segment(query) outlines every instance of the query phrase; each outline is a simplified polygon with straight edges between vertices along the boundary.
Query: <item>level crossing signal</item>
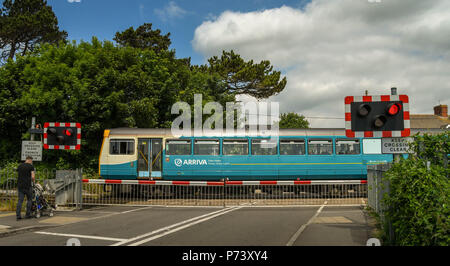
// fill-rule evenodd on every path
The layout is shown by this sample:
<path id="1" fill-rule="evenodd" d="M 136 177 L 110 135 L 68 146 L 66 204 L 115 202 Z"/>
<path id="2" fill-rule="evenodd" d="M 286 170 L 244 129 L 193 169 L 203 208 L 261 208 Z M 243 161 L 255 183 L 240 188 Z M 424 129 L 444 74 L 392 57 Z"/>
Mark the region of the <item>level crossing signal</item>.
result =
<path id="1" fill-rule="evenodd" d="M 345 114 L 346 136 L 349 137 L 406 137 L 410 136 L 410 126 L 409 103 L 409 99 L 407 95 L 380 95 L 376 96 L 349 96 L 345 97 Z"/>
<path id="2" fill-rule="evenodd" d="M 79 150 L 81 145 L 81 127 L 80 123 L 76 123 L 56 122 L 48 122 L 44 124 L 44 133 L 43 131 L 44 139 L 44 149 L 48 149 Z"/>

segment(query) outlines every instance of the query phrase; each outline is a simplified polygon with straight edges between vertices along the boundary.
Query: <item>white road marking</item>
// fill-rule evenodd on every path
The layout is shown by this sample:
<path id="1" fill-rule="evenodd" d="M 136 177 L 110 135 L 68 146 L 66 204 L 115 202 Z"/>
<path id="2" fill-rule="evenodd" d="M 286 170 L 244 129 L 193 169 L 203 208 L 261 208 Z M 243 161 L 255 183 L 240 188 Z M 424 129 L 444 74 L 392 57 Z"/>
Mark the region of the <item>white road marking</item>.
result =
<path id="1" fill-rule="evenodd" d="M 135 209 L 130 210 L 121 212 L 119 213 L 123 214 L 128 213 L 141 210 L 152 208 L 152 206 L 148 206 L 150 207 L 146 207 Z"/>
<path id="2" fill-rule="evenodd" d="M 242 207 L 238 207 L 227 210 L 216 214 L 193 222 L 176 228 L 166 232 L 142 240 L 129 245 L 127 246 L 137 246 L 151 241 L 160 238 L 164 236 L 181 230 L 192 226 L 203 222 L 214 218 L 225 214 L 236 210 L 244 207 L 243 205 Z"/>
<path id="3" fill-rule="evenodd" d="M 308 225 L 312 223 L 312 222 L 320 213 L 327 203 L 327 201 L 326 200 L 322 206 L 321 204 L 321 206 L 314 215 L 314 216 L 310 218 L 310 219 L 307 223 L 302 225 L 299 229 L 290 239 L 286 245 L 287 246 L 292 246 L 298 238 L 300 235 L 305 229 Z"/>
<path id="4" fill-rule="evenodd" d="M 125 240 L 118 243 L 113 244 L 110 246 L 118 246 L 132 242 L 138 240 L 142 238 L 148 237 L 155 234 L 165 231 L 167 231 L 175 227 L 180 226 L 187 223 L 206 217 L 232 209 L 236 207 L 230 207 L 228 208 L 227 208 L 212 212 L 185 220 L 156 230 L 150 232 L 142 235 L 136 236 L 136 237 Z"/>
<path id="5" fill-rule="evenodd" d="M 69 234 L 57 233 L 49 232 L 45 232 L 42 231 L 38 232 L 34 232 L 38 234 L 49 235 L 59 236 L 68 237 L 83 238 L 100 240 L 113 241 L 123 241 L 127 239 L 115 238 L 106 237 L 94 236 L 87 235 Z"/>

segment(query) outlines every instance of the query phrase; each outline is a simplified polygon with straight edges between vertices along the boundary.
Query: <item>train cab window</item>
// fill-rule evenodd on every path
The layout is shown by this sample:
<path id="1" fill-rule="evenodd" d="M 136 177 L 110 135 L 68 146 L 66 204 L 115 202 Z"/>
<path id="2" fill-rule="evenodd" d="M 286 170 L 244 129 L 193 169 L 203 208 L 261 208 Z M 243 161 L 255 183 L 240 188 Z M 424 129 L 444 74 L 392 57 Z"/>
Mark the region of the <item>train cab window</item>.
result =
<path id="1" fill-rule="evenodd" d="M 381 139 L 363 139 L 363 153 L 366 154 L 382 154 L 381 149 Z"/>
<path id="2" fill-rule="evenodd" d="M 358 139 L 350 140 L 352 139 L 337 139 L 336 142 L 336 154 L 340 155 L 341 154 L 351 154 L 355 155 L 356 154 L 360 154 L 360 143 Z"/>
<path id="3" fill-rule="evenodd" d="M 110 142 L 110 154 L 115 155 L 130 155 L 134 154 L 134 140 L 130 139 L 111 139 Z"/>
<path id="4" fill-rule="evenodd" d="M 191 153 L 191 141 L 189 140 L 167 140 L 166 143 L 166 155 L 190 155 Z"/>
<path id="5" fill-rule="evenodd" d="M 305 142 L 304 140 L 300 140 L 294 139 L 296 140 L 291 140 L 281 139 L 280 142 L 280 155 L 304 155 L 305 153 Z"/>
<path id="6" fill-rule="evenodd" d="M 253 139 L 252 142 L 252 155 L 277 155 L 277 143 L 268 139 Z"/>
<path id="7" fill-rule="evenodd" d="M 219 140 L 195 140 L 194 145 L 194 154 L 197 155 L 219 155 L 219 151 L 220 147 Z"/>
<path id="8" fill-rule="evenodd" d="M 248 155 L 248 140 L 244 139 L 246 140 L 223 140 L 223 155 Z"/>
<path id="9" fill-rule="evenodd" d="M 333 151 L 333 144 L 331 139 L 310 139 L 308 142 L 308 154 L 311 155 L 332 155 Z"/>

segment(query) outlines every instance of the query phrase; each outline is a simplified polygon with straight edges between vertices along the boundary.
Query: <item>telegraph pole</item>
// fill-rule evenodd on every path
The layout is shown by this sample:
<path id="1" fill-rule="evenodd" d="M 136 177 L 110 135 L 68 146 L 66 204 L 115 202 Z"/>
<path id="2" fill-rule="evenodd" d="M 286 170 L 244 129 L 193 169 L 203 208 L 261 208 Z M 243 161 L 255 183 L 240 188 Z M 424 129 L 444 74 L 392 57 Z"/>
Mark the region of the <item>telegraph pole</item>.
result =
<path id="1" fill-rule="evenodd" d="M 32 120 L 31 129 L 35 129 L 36 122 L 36 118 L 34 117 L 32 117 Z M 31 130 L 31 139 L 29 140 L 34 141 L 35 135 Z"/>

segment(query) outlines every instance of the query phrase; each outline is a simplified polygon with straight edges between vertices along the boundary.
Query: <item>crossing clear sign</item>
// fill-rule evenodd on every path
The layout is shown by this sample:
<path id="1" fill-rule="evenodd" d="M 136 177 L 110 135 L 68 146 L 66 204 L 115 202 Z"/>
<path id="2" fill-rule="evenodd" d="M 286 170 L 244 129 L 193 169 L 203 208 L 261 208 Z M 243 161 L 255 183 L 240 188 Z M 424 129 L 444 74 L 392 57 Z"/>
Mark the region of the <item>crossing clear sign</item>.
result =
<path id="1" fill-rule="evenodd" d="M 22 141 L 22 143 L 21 160 L 25 161 L 27 156 L 31 156 L 33 159 L 33 161 L 42 161 L 42 150 L 43 146 L 41 141 Z"/>
<path id="2" fill-rule="evenodd" d="M 382 153 L 385 154 L 403 154 L 410 153 L 410 147 L 409 143 L 413 141 L 413 139 L 411 138 L 403 138 L 400 137 L 396 138 L 382 138 Z"/>

